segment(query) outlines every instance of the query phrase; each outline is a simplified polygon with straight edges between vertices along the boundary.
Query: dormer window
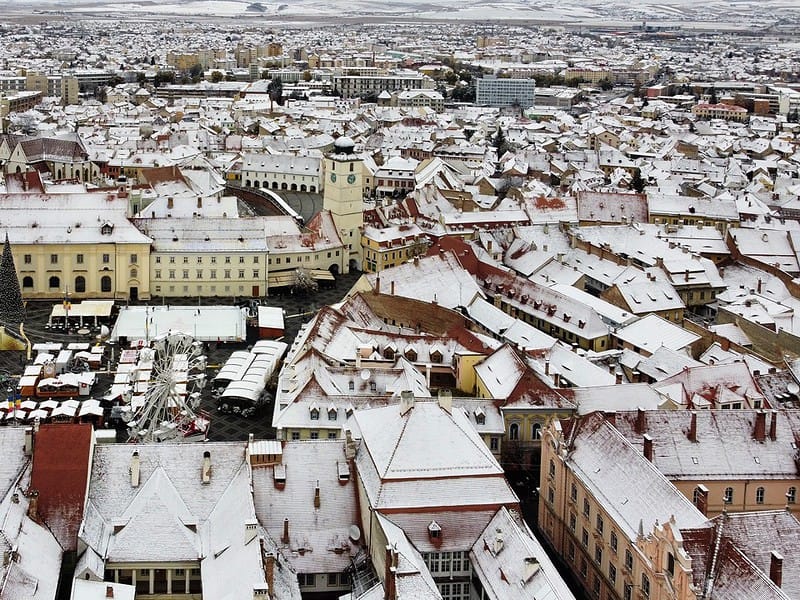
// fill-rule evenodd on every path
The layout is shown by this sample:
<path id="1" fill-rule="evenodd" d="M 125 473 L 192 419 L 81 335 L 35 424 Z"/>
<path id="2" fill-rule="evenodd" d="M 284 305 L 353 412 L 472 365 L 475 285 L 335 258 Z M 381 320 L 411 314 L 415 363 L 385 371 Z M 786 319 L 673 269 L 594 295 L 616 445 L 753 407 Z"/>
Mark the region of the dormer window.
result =
<path id="1" fill-rule="evenodd" d="M 475 409 L 474 413 L 477 425 L 485 425 L 486 418 L 483 409 L 479 407 Z"/>
<path id="2" fill-rule="evenodd" d="M 320 415 L 320 411 L 318 407 L 316 405 L 312 405 L 310 408 L 310 416 L 311 420 L 319 420 Z"/>
<path id="3" fill-rule="evenodd" d="M 440 349 L 436 346 L 431 348 L 430 355 L 430 361 L 436 363 L 441 363 L 443 359 L 443 354 Z"/>
<path id="4" fill-rule="evenodd" d="M 354 391 L 355 387 L 354 381 L 352 380 L 350 380 L 348 386 L 349 391 Z"/>
<path id="5" fill-rule="evenodd" d="M 113 224 L 112 224 L 108 222 L 104 222 L 101 227 L 101 234 L 104 235 L 111 235 L 113 232 Z"/>
<path id="6" fill-rule="evenodd" d="M 429 538 L 433 540 L 434 539 L 440 539 L 442 534 L 442 530 L 440 525 L 435 521 L 431 521 L 428 527 Z"/>
<path id="7" fill-rule="evenodd" d="M 405 351 L 404 355 L 406 359 L 413 362 L 417 360 L 417 353 L 413 346 L 408 346 Z"/>
<path id="8" fill-rule="evenodd" d="M 328 419 L 331 421 L 336 421 L 338 416 L 338 409 L 333 405 L 331 405 L 328 409 Z"/>

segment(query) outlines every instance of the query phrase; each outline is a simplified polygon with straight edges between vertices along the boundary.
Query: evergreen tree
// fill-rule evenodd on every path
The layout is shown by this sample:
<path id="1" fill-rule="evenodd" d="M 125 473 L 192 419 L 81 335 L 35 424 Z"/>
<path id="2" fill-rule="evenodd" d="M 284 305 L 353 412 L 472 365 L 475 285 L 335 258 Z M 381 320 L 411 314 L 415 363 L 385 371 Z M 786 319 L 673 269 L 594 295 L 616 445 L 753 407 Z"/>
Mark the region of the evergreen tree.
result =
<path id="1" fill-rule="evenodd" d="M 718 99 L 715 87 L 711 86 L 709 102 L 711 105 L 718 104 Z"/>
<path id="2" fill-rule="evenodd" d="M 631 188 L 635 190 L 638 193 L 642 193 L 645 186 L 645 182 L 641 176 L 640 169 L 637 168 L 634 172 L 631 181 Z"/>
<path id="3" fill-rule="evenodd" d="M 21 323 L 24 319 L 24 307 L 19 282 L 16 271 L 8 235 L 6 234 L 5 242 L 2 257 L 0 261 L 0 320 L 5 324 L 16 324 Z"/>

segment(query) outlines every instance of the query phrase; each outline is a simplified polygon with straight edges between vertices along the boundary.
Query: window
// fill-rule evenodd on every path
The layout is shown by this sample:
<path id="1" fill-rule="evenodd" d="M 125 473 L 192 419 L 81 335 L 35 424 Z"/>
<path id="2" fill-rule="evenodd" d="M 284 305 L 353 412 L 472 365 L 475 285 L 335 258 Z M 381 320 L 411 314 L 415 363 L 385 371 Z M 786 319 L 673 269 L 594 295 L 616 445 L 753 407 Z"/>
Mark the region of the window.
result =
<path id="1" fill-rule="evenodd" d="M 231 260 L 231 258 L 230 256 L 226 256 L 225 258 L 225 262 L 226 264 L 230 264 Z"/>
<path id="2" fill-rule="evenodd" d="M 173 269 L 171 269 L 168 271 L 168 275 L 169 279 L 174 279 L 175 277 L 175 270 Z"/>
<path id="3" fill-rule="evenodd" d="M 57 289 L 60 288 L 60 281 L 59 277 L 55 276 L 53 276 L 49 278 L 48 282 L 49 288 L 53 289 Z"/>
<path id="4" fill-rule="evenodd" d="M 319 432 L 317 431 L 311 431 L 310 435 L 310 439 L 315 440 L 317 440 L 319 437 Z"/>
<path id="5" fill-rule="evenodd" d="M 642 593 L 645 598 L 650 598 L 650 586 L 649 577 L 644 573 L 642 573 L 641 578 L 641 585 Z"/>
<path id="6" fill-rule="evenodd" d="M 548 502 L 551 504 L 555 503 L 554 502 L 554 490 L 552 487 L 548 487 Z"/>
<path id="7" fill-rule="evenodd" d="M 161 258 L 160 256 L 156 256 L 155 261 L 156 264 L 161 264 Z"/>
<path id="8" fill-rule="evenodd" d="M 310 416 L 311 420 L 319 420 L 319 416 L 320 412 L 318 408 L 312 408 L 310 412 Z"/>
<path id="9" fill-rule="evenodd" d="M 756 503 L 759 504 L 764 504 L 765 496 L 765 488 L 763 487 L 758 487 L 756 490 Z"/>
<path id="10" fill-rule="evenodd" d="M 196 278 L 198 279 L 202 279 L 203 275 L 203 270 L 201 269 L 197 269 L 196 272 Z"/>
<path id="11" fill-rule="evenodd" d="M 30 254 L 25 254 L 24 257 L 24 264 L 31 264 L 32 262 L 32 255 Z"/>
<path id="12" fill-rule="evenodd" d="M 300 432 L 297 431 L 293 431 L 291 435 L 291 439 L 295 441 L 300 440 Z"/>
<path id="13" fill-rule="evenodd" d="M 556 470 L 554 460 L 551 458 L 549 461 L 549 477 L 554 479 Z"/>
<path id="14" fill-rule="evenodd" d="M 137 254 L 131 254 L 130 257 L 130 264 L 137 264 L 138 260 Z"/>
<path id="15" fill-rule="evenodd" d="M 107 276 L 103 276 L 101 279 L 101 292 L 112 292 L 112 282 L 111 277 Z"/>
<path id="16" fill-rule="evenodd" d="M 135 279 L 138 277 L 138 273 L 137 269 L 133 268 L 130 271 L 130 277 L 131 279 Z"/>
<path id="17" fill-rule="evenodd" d="M 490 440 L 490 450 L 494 452 L 498 451 L 499 447 L 499 438 L 497 437 L 491 437 Z"/>
<path id="18" fill-rule="evenodd" d="M 210 258 L 212 264 L 216 264 L 216 256 L 212 256 L 211 259 Z"/>
<path id="19" fill-rule="evenodd" d="M 29 276 L 25 276 L 23 279 L 22 284 L 23 288 L 32 288 L 34 287 L 34 283 L 33 278 Z"/>
<path id="20" fill-rule="evenodd" d="M 599 533 L 602 534 L 604 530 L 604 522 L 602 517 L 599 513 L 596 517 L 596 528 Z"/>
<path id="21" fill-rule="evenodd" d="M 584 547 L 588 547 L 589 534 L 587 529 L 586 528 L 582 528 L 581 538 L 581 542 Z"/>
<path id="22" fill-rule="evenodd" d="M 224 272 L 224 278 L 226 279 L 230 279 L 231 277 L 231 273 L 230 269 L 225 269 Z"/>
<path id="23" fill-rule="evenodd" d="M 575 514 L 574 513 L 570 513 L 569 518 L 569 527 L 570 531 L 574 533 L 576 529 L 576 524 L 577 518 Z"/>
<path id="24" fill-rule="evenodd" d="M 86 289 L 86 282 L 84 276 L 76 276 L 74 286 L 76 293 L 85 293 Z"/>
<path id="25" fill-rule="evenodd" d="M 77 254 L 76 257 L 76 263 L 79 264 L 84 264 L 84 255 L 82 254 Z"/>
<path id="26" fill-rule="evenodd" d="M 243 269 L 239 269 L 238 274 L 238 276 L 240 279 L 245 277 L 245 270 Z"/>
<path id="27" fill-rule="evenodd" d="M 633 586 L 630 584 L 626 584 L 624 587 L 623 600 L 631 600 L 632 598 L 632 592 Z"/>
<path id="28" fill-rule="evenodd" d="M 586 578 L 588 571 L 588 563 L 586 559 L 587 558 L 581 558 L 580 569 L 580 573 L 581 577 Z"/>
<path id="29" fill-rule="evenodd" d="M 253 271 L 253 278 L 259 278 L 259 270 L 255 269 Z"/>
<path id="30" fill-rule="evenodd" d="M 183 264 L 188 264 L 189 260 L 188 256 L 184 256 L 183 259 Z"/>
<path id="31" fill-rule="evenodd" d="M 315 586 L 315 574 L 308 574 L 298 573 L 298 580 L 300 587 L 311 587 Z"/>
<path id="32" fill-rule="evenodd" d="M 671 577 L 674 576 L 675 568 L 675 557 L 671 552 L 667 552 L 667 571 Z"/>
<path id="33" fill-rule="evenodd" d="M 797 491 L 796 487 L 792 486 L 793 487 L 789 487 L 786 495 L 787 501 L 788 504 L 792 504 L 796 503 L 796 495 Z"/>
<path id="34" fill-rule="evenodd" d="M 58 254 L 51 254 L 50 257 L 50 263 L 53 264 L 57 264 L 58 262 Z"/>
<path id="35" fill-rule="evenodd" d="M 724 493 L 723 500 L 725 504 L 731 504 L 733 501 L 734 496 L 734 492 L 732 487 L 726 487 Z"/>
<path id="36" fill-rule="evenodd" d="M 519 424 L 517 423 L 512 423 L 509 428 L 509 439 L 515 441 L 519 439 Z"/>
<path id="37" fill-rule="evenodd" d="M 573 482 L 570 487 L 570 498 L 574 503 L 577 499 L 577 487 L 575 483 Z"/>
<path id="38" fill-rule="evenodd" d="M 618 541 L 617 534 L 613 531 L 612 530 L 610 537 L 610 546 L 613 553 L 616 554 L 618 549 Z"/>
<path id="39" fill-rule="evenodd" d="M 567 553 L 569 560 L 574 560 L 575 556 L 575 548 L 574 544 L 570 541 L 568 545 L 568 551 Z"/>
<path id="40" fill-rule="evenodd" d="M 156 279 L 160 279 L 162 275 L 161 274 L 161 270 L 157 269 L 156 271 L 155 269 L 154 275 Z"/>
<path id="41" fill-rule="evenodd" d="M 336 431 L 329 431 L 327 435 L 328 439 L 337 439 L 337 435 Z"/>
<path id="42" fill-rule="evenodd" d="M 201 264 L 202 264 L 202 256 L 197 256 L 197 257 L 196 261 L 198 265 Z"/>
<path id="43" fill-rule="evenodd" d="M 184 269 L 182 272 L 182 278 L 184 279 L 188 279 L 189 277 L 189 271 L 188 269 Z"/>
<path id="44" fill-rule="evenodd" d="M 615 565 L 610 563 L 609 566 L 609 570 L 608 574 L 610 582 L 611 582 L 613 586 L 616 582 L 617 570 Z"/>
<path id="45" fill-rule="evenodd" d="M 253 259 L 253 264 L 259 264 L 259 258 L 258 256 L 254 256 Z"/>
<path id="46" fill-rule="evenodd" d="M 584 498 L 583 503 L 583 515 L 588 518 L 590 515 L 590 504 L 588 500 L 589 499 Z"/>
<path id="47" fill-rule="evenodd" d="M 108 254 L 102 254 L 102 259 L 101 259 L 103 264 L 109 264 L 110 262 L 110 255 Z"/>
<path id="48" fill-rule="evenodd" d="M 541 434 L 542 428 L 540 423 L 536 423 L 532 425 L 532 440 L 537 440 L 541 439 Z"/>
<path id="49" fill-rule="evenodd" d="M 600 597 L 601 587 L 600 578 L 595 575 L 593 579 L 593 586 L 592 590 L 593 594 L 594 597 L 598 598 Z"/>
<path id="50" fill-rule="evenodd" d="M 633 567 L 633 558 L 632 554 L 630 550 L 626 549 L 625 554 L 624 564 L 626 569 L 630 571 Z"/>
<path id="51" fill-rule="evenodd" d="M 595 556 L 594 556 L 596 564 L 602 564 L 602 548 L 596 545 L 595 550 Z"/>

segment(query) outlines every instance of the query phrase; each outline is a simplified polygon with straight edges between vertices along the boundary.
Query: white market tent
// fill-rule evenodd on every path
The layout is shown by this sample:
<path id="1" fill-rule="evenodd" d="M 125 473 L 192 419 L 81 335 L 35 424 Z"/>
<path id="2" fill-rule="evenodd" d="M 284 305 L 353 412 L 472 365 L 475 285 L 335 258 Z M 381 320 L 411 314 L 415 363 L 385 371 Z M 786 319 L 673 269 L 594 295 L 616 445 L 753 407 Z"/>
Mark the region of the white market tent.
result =
<path id="1" fill-rule="evenodd" d="M 238 342 L 246 340 L 246 313 L 238 307 L 212 306 L 129 306 L 120 308 L 119 316 L 112 330 L 110 339 L 115 342 L 123 338 L 130 340 L 145 340 L 145 342 L 173 333 L 184 333 L 200 341 Z"/>

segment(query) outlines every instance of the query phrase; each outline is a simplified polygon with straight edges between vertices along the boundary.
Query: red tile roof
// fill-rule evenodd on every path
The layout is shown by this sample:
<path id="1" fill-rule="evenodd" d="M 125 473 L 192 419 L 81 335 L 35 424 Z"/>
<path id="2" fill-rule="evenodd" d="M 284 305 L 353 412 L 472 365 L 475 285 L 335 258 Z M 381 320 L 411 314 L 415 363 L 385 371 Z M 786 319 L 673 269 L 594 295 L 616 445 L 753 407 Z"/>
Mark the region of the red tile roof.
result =
<path id="1" fill-rule="evenodd" d="M 40 518 L 50 529 L 64 550 L 75 550 L 77 546 L 77 534 L 83 515 L 83 510 L 89 475 L 90 454 L 92 447 L 92 426 L 88 424 L 46 424 L 41 426 L 35 438 L 31 484 L 31 489 L 39 491 L 38 504 L 38 513 Z"/>

